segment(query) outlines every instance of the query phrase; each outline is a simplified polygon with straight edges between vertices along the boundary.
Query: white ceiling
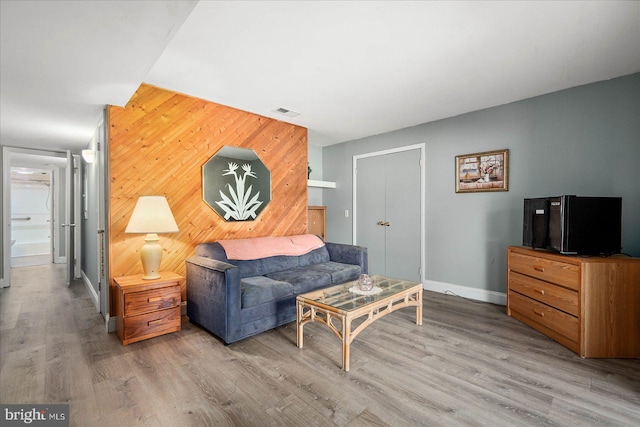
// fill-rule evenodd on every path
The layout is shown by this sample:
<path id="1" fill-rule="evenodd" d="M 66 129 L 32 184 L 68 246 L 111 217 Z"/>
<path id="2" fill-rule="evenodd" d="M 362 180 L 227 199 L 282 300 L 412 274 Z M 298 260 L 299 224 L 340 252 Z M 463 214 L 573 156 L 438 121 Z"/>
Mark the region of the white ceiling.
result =
<path id="1" fill-rule="evenodd" d="M 495 2 L 491 1 L 352 1 L 241 1 L 108 1 L 45 1 L 1 2 L 1 86 L 0 135 L 2 145 L 54 149 L 81 149 L 88 144 L 104 104 L 123 106 L 142 82 L 307 127 L 311 143 L 322 146 L 373 135 L 597 81 L 640 72 L 640 1 Z M 301 114 L 291 119 L 273 111 L 281 106 Z"/>

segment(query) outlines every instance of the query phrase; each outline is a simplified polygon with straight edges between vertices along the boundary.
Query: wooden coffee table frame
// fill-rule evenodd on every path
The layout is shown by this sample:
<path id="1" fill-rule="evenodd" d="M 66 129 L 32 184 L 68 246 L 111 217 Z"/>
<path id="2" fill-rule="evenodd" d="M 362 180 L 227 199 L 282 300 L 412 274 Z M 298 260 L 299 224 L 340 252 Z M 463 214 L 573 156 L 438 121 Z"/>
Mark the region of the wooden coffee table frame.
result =
<path id="1" fill-rule="evenodd" d="M 342 342 L 342 369 L 348 372 L 350 367 L 350 346 L 356 336 L 372 323 L 383 316 L 405 307 L 416 307 L 416 325 L 422 325 L 422 298 L 423 288 L 421 284 L 399 291 L 382 299 L 366 304 L 361 307 L 351 310 L 344 310 L 313 300 L 322 294 L 322 290 L 301 295 L 296 298 L 297 318 L 297 348 L 303 348 L 303 329 L 305 324 L 311 322 L 317 322 L 325 324 Z M 355 329 L 351 330 L 352 321 L 367 316 Z M 334 320 L 341 324 L 337 327 Z M 349 292 L 347 287 L 344 292 Z"/>

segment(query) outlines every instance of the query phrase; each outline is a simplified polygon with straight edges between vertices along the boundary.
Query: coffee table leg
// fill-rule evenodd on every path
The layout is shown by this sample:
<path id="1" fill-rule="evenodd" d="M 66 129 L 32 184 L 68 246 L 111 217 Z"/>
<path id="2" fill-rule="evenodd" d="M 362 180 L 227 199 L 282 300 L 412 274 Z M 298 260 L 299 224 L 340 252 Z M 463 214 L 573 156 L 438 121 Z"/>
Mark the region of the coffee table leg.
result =
<path id="1" fill-rule="evenodd" d="M 350 354 L 351 332 L 350 320 L 345 317 L 341 317 L 342 329 L 342 354 L 343 370 L 349 373 L 350 365 Z"/>
<path id="2" fill-rule="evenodd" d="M 299 348 L 303 348 L 303 333 L 302 314 L 302 308 L 300 302 L 296 301 L 297 323 L 297 347 Z"/>
<path id="3" fill-rule="evenodd" d="M 422 289 L 420 289 L 417 295 L 417 300 L 418 304 L 416 308 L 416 324 L 418 325 L 422 325 L 423 308 L 422 301 Z"/>

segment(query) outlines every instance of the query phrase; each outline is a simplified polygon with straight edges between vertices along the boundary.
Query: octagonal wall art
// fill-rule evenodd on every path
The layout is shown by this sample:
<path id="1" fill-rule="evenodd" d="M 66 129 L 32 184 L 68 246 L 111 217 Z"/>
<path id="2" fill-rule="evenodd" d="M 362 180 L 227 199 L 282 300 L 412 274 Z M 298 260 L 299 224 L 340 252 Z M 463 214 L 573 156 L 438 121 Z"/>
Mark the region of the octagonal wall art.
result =
<path id="1" fill-rule="evenodd" d="M 271 173 L 258 156 L 253 150 L 229 146 L 225 146 L 207 161 L 202 168 L 203 200 L 226 221 L 254 221 L 271 200 Z"/>

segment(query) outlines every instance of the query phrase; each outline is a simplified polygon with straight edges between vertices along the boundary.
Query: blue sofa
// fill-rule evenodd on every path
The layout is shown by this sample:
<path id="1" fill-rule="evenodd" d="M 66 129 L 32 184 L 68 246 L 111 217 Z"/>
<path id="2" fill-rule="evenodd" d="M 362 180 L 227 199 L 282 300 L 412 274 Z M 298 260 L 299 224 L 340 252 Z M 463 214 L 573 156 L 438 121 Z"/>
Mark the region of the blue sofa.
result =
<path id="1" fill-rule="evenodd" d="M 366 248 L 352 245 L 330 243 L 320 241 L 321 247 L 301 255 L 278 255 L 255 259 L 236 260 L 227 258 L 227 253 L 219 242 L 204 243 L 197 246 L 195 254 L 186 260 L 187 314 L 191 322 L 201 326 L 228 344 L 296 320 L 296 296 L 313 290 L 354 280 L 360 275 L 368 273 L 368 256 Z"/>

